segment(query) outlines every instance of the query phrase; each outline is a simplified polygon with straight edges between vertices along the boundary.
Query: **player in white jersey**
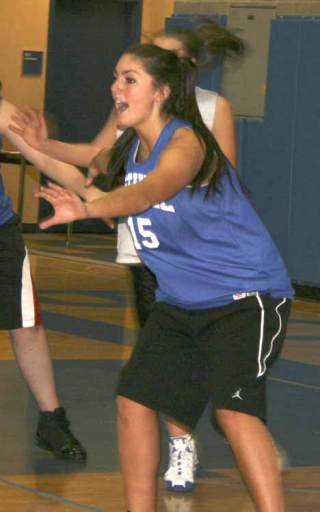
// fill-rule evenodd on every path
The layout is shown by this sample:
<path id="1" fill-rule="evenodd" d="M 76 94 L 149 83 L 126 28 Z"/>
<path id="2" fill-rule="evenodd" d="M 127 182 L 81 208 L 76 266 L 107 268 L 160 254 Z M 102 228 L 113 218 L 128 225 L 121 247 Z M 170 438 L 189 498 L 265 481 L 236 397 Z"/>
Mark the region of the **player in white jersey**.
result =
<path id="1" fill-rule="evenodd" d="M 38 195 L 51 203 L 56 213 L 40 224 L 42 228 L 79 219 L 127 216 L 140 255 L 155 274 L 158 282 L 155 306 L 140 334 L 132 356 L 121 373 L 118 389 L 118 440 L 128 508 L 132 512 L 156 512 L 156 478 L 159 459 L 158 413 L 163 413 L 194 429 L 206 403 L 206 392 L 222 429 L 231 446 L 243 477 L 258 512 L 284 512 L 284 500 L 276 451 L 266 425 L 266 378 L 283 345 L 293 291 L 285 266 L 270 236 L 253 207 L 236 171 L 226 160 L 216 141 L 201 119 L 195 100 L 195 67 L 186 59 L 180 59 L 172 52 L 149 45 L 138 45 L 127 50 L 117 64 L 112 89 L 119 126 L 126 129 L 110 154 L 109 168 L 115 188 L 100 199 L 83 203 L 77 195 L 54 184 L 42 188 Z M 118 186 L 123 175 L 127 186 Z M 198 403 L 192 399 L 197 395 L 203 399 Z"/>
<path id="2" fill-rule="evenodd" d="M 229 54 L 242 54 L 243 44 L 239 38 L 214 22 L 204 18 L 195 30 L 183 29 L 173 29 L 159 33 L 154 38 L 154 43 L 162 48 L 175 51 L 180 57 L 188 57 L 199 66 L 208 61 Z M 116 118 L 113 111 L 103 128 L 91 144 L 69 144 L 49 139 L 43 117 L 28 111 L 26 115 L 30 115 L 34 120 L 35 128 L 32 132 L 32 122 L 29 126 L 30 131 L 24 134 L 27 141 L 36 148 L 55 158 L 77 165 L 88 166 L 90 162 L 93 175 L 98 168 L 104 168 L 104 156 L 122 131 L 117 130 Z M 154 274 L 142 263 L 138 255 L 125 219 L 118 219 L 117 234 L 117 263 L 128 265 L 131 271 L 134 290 L 134 298 L 140 327 L 145 323 L 153 306 L 156 281 Z M 166 488 L 172 491 L 192 490 L 194 485 L 194 475 L 198 461 L 194 438 L 184 427 L 168 420 L 167 425 L 169 433 L 169 465 L 164 477 Z M 236 166 L 236 143 L 234 121 L 231 105 L 225 98 L 215 92 L 196 87 L 196 96 L 199 109 L 203 119 L 209 130 L 213 133 L 223 152 L 232 164 Z M 98 152 L 97 157 L 91 162 L 92 158 Z"/>

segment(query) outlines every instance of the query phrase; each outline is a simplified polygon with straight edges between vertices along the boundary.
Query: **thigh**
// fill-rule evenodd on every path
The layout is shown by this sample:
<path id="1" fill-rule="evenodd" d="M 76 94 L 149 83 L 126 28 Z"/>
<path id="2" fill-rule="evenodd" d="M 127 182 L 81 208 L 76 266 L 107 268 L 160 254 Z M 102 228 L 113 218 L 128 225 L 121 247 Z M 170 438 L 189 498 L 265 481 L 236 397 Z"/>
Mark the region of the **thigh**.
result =
<path id="1" fill-rule="evenodd" d="M 264 421 L 266 420 L 266 398 L 265 388 L 267 374 L 280 353 L 285 337 L 290 307 L 290 301 L 283 299 L 274 299 L 267 295 L 261 296 L 257 294 L 232 304 L 224 309 L 224 312 L 207 331 L 204 336 L 203 342 L 205 346 L 209 368 L 208 375 L 208 388 L 214 408 L 230 409 L 258 416 Z"/>
<path id="2" fill-rule="evenodd" d="M 157 304 L 151 314 L 141 333 L 131 358 L 121 373 L 117 393 L 171 417 L 191 428 L 195 426 L 207 403 L 208 398 L 205 375 L 206 364 L 202 351 L 200 351 L 189 321 L 188 313 L 167 305 Z"/>

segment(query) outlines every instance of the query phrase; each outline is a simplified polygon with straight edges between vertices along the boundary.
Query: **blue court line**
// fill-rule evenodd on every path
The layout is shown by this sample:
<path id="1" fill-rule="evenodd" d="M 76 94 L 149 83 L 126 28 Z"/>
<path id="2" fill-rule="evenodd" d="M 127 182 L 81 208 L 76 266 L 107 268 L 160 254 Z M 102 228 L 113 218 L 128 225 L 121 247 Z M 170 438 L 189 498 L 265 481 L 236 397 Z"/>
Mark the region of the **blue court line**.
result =
<path id="1" fill-rule="evenodd" d="M 107 322 L 96 321 L 87 319 L 82 319 L 76 318 L 71 315 L 64 315 L 45 311 L 45 300 L 40 302 L 44 303 L 44 308 L 42 314 L 46 328 L 55 331 L 65 331 L 66 333 L 88 337 L 101 341 L 111 341 L 118 344 L 123 343 L 124 333 L 132 333 L 132 339 L 136 337 L 137 329 L 135 328 L 130 328 L 112 324 Z M 305 336 L 307 335 L 298 336 L 292 335 L 285 338 L 290 341 L 320 341 L 320 336 Z M 108 318 L 108 313 L 106 310 L 106 321 Z"/>
<path id="2" fill-rule="evenodd" d="M 305 341 L 320 341 L 320 333 L 319 336 L 298 335 L 294 335 L 286 336 L 286 340 L 290 340 Z"/>
<path id="3" fill-rule="evenodd" d="M 302 385 L 311 386 L 318 386 L 320 381 L 320 370 L 319 366 L 294 361 L 281 357 L 275 364 L 271 371 L 270 377 L 274 378 L 283 379 L 293 382 L 298 382 Z"/>
<path id="4" fill-rule="evenodd" d="M 54 295 L 61 294 L 62 297 L 68 295 L 72 295 L 76 294 L 78 295 L 98 297 L 103 298 L 108 297 L 106 298 L 119 297 L 126 297 L 127 294 L 126 290 L 117 289 L 107 290 L 92 290 L 74 289 L 62 290 L 46 289 L 40 288 L 42 289 L 37 289 L 38 293 L 47 295 L 54 294 Z"/>
<path id="5" fill-rule="evenodd" d="M 102 297 L 126 296 L 128 291 L 120 289 L 102 290 L 93 290 L 73 289 L 69 288 L 68 290 L 63 290 L 47 289 L 41 288 L 40 291 L 41 293 L 50 294 L 55 294 L 60 293 L 66 295 L 71 294 L 69 295 L 76 294 L 87 296 Z M 39 292 L 39 288 L 37 291 Z"/>
<path id="6" fill-rule="evenodd" d="M 320 320 L 308 320 L 294 319 L 290 319 L 289 322 L 289 324 L 310 324 L 319 325 L 320 328 Z"/>
<path id="7" fill-rule="evenodd" d="M 285 492 L 292 493 L 311 494 L 318 494 L 320 493 L 320 489 L 314 488 L 306 488 L 308 489 L 302 488 L 290 488 L 292 487 L 286 488 L 285 486 Z"/>
<path id="8" fill-rule="evenodd" d="M 118 344 L 124 344 L 124 338 L 128 339 L 128 333 L 130 334 L 130 338 L 135 339 L 137 329 L 126 328 L 105 322 L 94 321 L 86 319 L 81 319 L 70 316 L 43 311 L 42 310 L 42 315 L 44 322 L 45 328 L 55 331 L 62 331 L 66 333 L 90 338 L 101 341 L 110 342 Z M 108 314 L 106 311 L 106 319 L 108 318 Z"/>
<path id="9" fill-rule="evenodd" d="M 81 510 L 84 510 L 88 512 L 103 512 L 103 510 L 98 508 L 82 504 L 78 502 L 71 500 L 42 491 L 19 484 L 2 479 L 0 479 L 0 484 L 6 486 L 17 489 L 22 490 L 31 494 L 34 494 L 40 497 L 43 497 L 53 501 L 59 502 L 68 505 L 76 507 Z"/>
<path id="10" fill-rule="evenodd" d="M 220 478 L 224 478 L 216 482 L 212 481 L 210 482 L 206 479 L 196 478 L 196 483 L 203 483 L 214 486 L 235 487 L 239 487 L 243 488 L 243 481 L 236 481 L 232 480 L 230 476 L 225 475 L 221 475 Z M 311 487 L 309 488 L 290 487 L 284 486 L 285 493 L 318 494 L 320 493 L 320 489 Z M 214 478 L 218 477 L 214 474 Z M 290 466 L 289 469 L 290 472 Z M 179 498 L 179 496 L 176 497 Z"/>
<path id="11" fill-rule="evenodd" d="M 280 378 L 273 377 L 269 377 L 269 381 L 270 380 L 286 384 L 288 384 L 292 385 L 309 389 L 313 389 L 318 390 L 320 391 L 320 386 L 309 384 L 305 384 L 300 382 L 294 381 L 289 380 Z"/>
<path id="12" fill-rule="evenodd" d="M 65 304 L 68 295 L 76 295 L 86 297 L 88 298 L 88 303 L 81 302 L 80 306 L 99 307 L 104 307 L 108 308 L 117 307 L 126 307 L 128 304 L 128 300 L 126 291 L 118 290 L 103 291 L 95 290 L 86 291 L 82 290 L 72 290 L 62 291 L 49 289 L 51 290 L 40 289 L 38 293 L 42 304 L 49 304 L 53 303 L 58 304 Z M 97 298 L 105 300 L 105 304 L 97 304 L 90 301 L 91 297 Z M 77 306 L 79 302 L 71 300 L 67 305 Z M 54 297 L 50 297 L 50 295 L 54 295 Z M 60 294 L 60 298 L 56 296 Z"/>
<path id="13" fill-rule="evenodd" d="M 117 309 L 125 307 L 125 304 L 121 304 L 117 303 L 112 299 L 104 298 L 105 302 L 101 303 L 94 303 L 91 301 L 86 302 L 82 301 L 80 302 L 74 301 L 66 301 L 66 298 L 57 299 L 48 297 L 41 297 L 41 302 L 42 308 L 48 305 L 60 305 L 83 308 L 97 309 L 101 309 L 103 308 L 107 311 L 115 308 Z"/>

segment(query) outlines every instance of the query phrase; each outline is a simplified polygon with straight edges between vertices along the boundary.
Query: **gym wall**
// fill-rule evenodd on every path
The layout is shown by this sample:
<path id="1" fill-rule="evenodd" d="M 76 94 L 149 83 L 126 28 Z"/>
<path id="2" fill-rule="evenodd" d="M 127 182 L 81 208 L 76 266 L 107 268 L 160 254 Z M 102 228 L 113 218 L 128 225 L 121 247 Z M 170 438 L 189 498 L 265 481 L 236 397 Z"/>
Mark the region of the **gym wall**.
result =
<path id="1" fill-rule="evenodd" d="M 3 95 L 10 101 L 20 106 L 28 105 L 38 109 L 43 109 L 45 104 L 45 96 L 47 76 L 47 57 L 50 8 L 56 0 L 1 0 L 0 15 L 0 79 L 3 85 Z M 173 14 L 174 0 L 144 0 L 142 6 L 142 34 L 150 34 L 164 27 L 164 18 Z M 26 175 L 23 214 L 23 224 L 35 225 L 38 220 L 38 202 L 34 197 L 34 192 L 39 182 L 39 175 L 32 167 L 28 165 Z M 29 50 L 43 52 L 42 72 L 38 75 L 22 75 L 22 50 Z M 19 182 L 19 169 L 17 165 L 2 164 L 1 169 L 8 194 L 14 199 L 15 208 L 17 205 Z M 14 150 L 7 141 L 4 141 L 4 150 Z M 72 0 L 66 0 L 64 4 L 77 4 Z M 81 0 L 77 1 L 81 4 Z"/>
<path id="2" fill-rule="evenodd" d="M 184 14 L 224 14 L 228 15 L 231 8 L 238 6 L 270 7 L 275 8 L 278 16 L 320 16 L 320 0 L 196 0 L 175 0 L 174 12 L 177 14 L 183 13 Z"/>

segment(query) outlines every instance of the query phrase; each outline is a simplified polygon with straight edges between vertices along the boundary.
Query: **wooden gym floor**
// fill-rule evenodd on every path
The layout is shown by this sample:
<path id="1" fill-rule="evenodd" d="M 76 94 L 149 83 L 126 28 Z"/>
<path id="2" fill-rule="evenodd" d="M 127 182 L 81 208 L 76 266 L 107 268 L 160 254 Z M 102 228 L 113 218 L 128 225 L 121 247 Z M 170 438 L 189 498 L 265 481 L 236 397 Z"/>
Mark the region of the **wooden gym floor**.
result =
<path id="1" fill-rule="evenodd" d="M 37 409 L 17 369 L 6 332 L 0 332 L 0 405 L 1 417 L 0 426 L 1 444 L 0 467 L 0 512 L 39 512 L 56 511 L 119 512 L 125 510 L 117 454 L 115 427 L 115 408 L 113 391 L 119 370 L 131 351 L 136 335 L 136 320 L 132 309 L 129 277 L 124 267 L 114 264 L 115 246 L 113 237 L 102 235 L 73 235 L 70 247 L 66 249 L 64 237 L 60 235 L 40 234 L 25 237 L 32 254 L 31 260 L 55 367 L 57 385 L 62 405 L 67 407 L 74 431 L 87 448 L 89 457 L 85 466 L 59 461 L 32 444 L 38 414 Z M 289 466 L 284 476 L 284 482 L 288 512 L 317 512 L 320 507 L 320 302 L 295 300 L 286 343 L 281 359 L 273 369 L 269 385 L 269 424 L 276 441 L 288 452 Z M 191 494 L 172 494 L 165 492 L 159 478 L 159 512 L 254 512 L 235 465 L 229 447 L 211 427 L 207 412 L 201 420 L 197 429 L 201 466 L 198 473 L 196 491 Z M 166 466 L 167 455 L 165 435 L 163 430 L 161 474 Z"/>

